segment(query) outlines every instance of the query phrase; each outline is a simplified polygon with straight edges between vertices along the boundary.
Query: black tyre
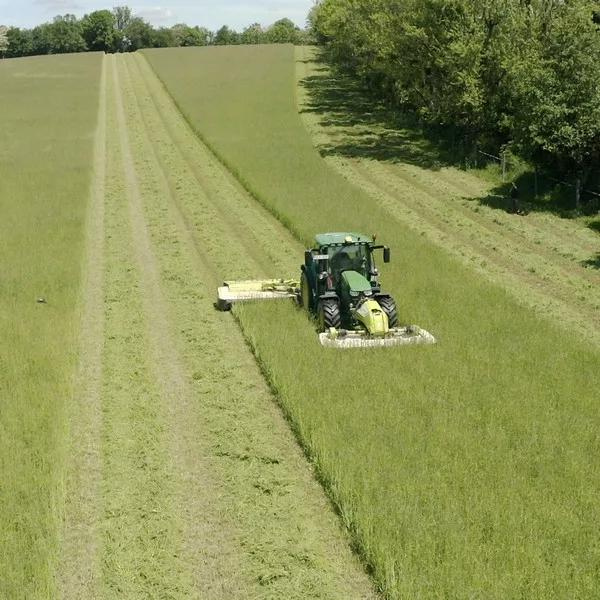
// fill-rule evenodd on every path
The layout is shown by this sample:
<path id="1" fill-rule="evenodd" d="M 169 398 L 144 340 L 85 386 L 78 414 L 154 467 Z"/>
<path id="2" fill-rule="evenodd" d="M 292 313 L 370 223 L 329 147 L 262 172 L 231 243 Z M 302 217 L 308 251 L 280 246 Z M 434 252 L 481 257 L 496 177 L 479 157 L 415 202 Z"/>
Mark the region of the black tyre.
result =
<path id="1" fill-rule="evenodd" d="M 300 290 L 300 302 L 302 306 L 305 310 L 309 312 L 313 310 L 313 298 L 312 291 L 309 284 L 308 277 L 303 270 L 301 275 Z"/>
<path id="2" fill-rule="evenodd" d="M 317 318 L 318 316 L 318 321 L 319 331 L 323 332 L 332 327 L 337 329 L 341 328 L 341 314 L 338 301 L 333 299 L 329 299 L 323 300 L 319 303 Z"/>
<path id="3" fill-rule="evenodd" d="M 385 297 L 377 298 L 377 300 L 381 308 L 386 314 L 388 318 L 388 324 L 390 328 L 396 327 L 398 324 L 398 319 L 396 303 L 392 297 L 386 296 Z"/>

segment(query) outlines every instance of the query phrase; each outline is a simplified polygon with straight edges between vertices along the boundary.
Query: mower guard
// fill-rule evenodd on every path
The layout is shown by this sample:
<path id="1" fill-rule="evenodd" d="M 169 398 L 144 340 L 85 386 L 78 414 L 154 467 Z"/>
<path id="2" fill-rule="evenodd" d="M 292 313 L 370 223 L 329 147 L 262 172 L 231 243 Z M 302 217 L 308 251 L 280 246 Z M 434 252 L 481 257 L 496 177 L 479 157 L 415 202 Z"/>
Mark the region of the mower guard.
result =
<path id="1" fill-rule="evenodd" d="M 336 330 L 332 328 L 328 331 L 319 334 L 319 338 L 320 342 L 324 347 L 344 349 L 353 348 L 366 348 L 389 347 L 412 345 L 434 344 L 437 342 L 435 337 L 427 331 L 415 325 L 393 328 L 384 336 L 371 336 L 365 331 Z"/>

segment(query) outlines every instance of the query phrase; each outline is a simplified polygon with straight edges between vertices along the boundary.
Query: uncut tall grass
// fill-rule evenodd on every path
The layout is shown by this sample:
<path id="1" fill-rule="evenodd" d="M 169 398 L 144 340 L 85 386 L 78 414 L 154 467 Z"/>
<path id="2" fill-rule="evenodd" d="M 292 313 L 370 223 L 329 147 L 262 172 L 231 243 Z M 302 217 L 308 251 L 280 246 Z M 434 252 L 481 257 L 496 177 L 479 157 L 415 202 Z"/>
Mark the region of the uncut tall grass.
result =
<path id="1" fill-rule="evenodd" d="M 343 352 L 322 349 L 306 316 L 287 304 L 247 305 L 237 311 L 240 322 L 304 444 L 315 458 L 319 472 L 383 590 L 392 598 L 594 598 L 600 585 L 600 523 L 599 416 L 600 353 L 482 279 L 391 217 L 373 200 L 328 168 L 315 150 L 296 110 L 293 48 L 272 46 L 145 51 L 147 58 L 191 124 L 256 197 L 307 243 L 319 231 L 346 229 L 374 232 L 393 249 L 393 263 L 383 269 L 383 284 L 396 295 L 402 320 L 420 324 L 439 336 L 437 347 Z"/>
<path id="2" fill-rule="evenodd" d="M 76 358 L 75 345 L 84 219 L 91 181 L 93 140 L 97 113 L 101 54 L 0 60 L 0 598 L 53 598 L 58 532 L 62 507 L 65 424 L 64 409 L 71 387 Z M 44 297 L 46 304 L 35 302 Z"/>

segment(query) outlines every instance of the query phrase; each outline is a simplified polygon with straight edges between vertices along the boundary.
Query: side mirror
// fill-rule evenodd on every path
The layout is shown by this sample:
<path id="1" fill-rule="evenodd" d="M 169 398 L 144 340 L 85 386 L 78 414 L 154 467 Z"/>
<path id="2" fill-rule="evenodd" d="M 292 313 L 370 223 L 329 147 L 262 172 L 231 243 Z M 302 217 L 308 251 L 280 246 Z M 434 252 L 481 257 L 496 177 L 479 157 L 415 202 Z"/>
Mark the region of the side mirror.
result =
<path id="1" fill-rule="evenodd" d="M 384 263 L 389 263 L 391 259 L 390 247 L 384 247 L 383 252 L 383 257 Z"/>
<path id="2" fill-rule="evenodd" d="M 304 262 L 305 266 L 309 266 L 311 264 L 312 260 L 312 254 L 311 250 L 306 250 L 304 254 Z"/>

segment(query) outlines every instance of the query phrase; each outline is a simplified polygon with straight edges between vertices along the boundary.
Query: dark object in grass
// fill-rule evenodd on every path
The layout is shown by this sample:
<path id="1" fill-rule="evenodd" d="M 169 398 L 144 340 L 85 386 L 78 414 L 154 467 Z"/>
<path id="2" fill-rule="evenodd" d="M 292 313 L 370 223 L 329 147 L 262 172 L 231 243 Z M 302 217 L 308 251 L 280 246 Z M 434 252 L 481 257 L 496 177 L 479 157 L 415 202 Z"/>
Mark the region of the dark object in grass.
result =
<path id="1" fill-rule="evenodd" d="M 518 188 L 514 181 L 511 184 L 510 196 L 511 202 L 511 212 L 514 214 L 522 215 L 523 213 L 521 209 L 520 202 L 520 196 Z"/>

